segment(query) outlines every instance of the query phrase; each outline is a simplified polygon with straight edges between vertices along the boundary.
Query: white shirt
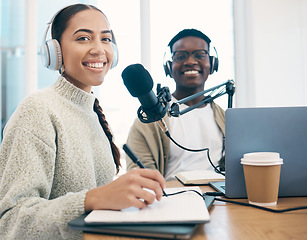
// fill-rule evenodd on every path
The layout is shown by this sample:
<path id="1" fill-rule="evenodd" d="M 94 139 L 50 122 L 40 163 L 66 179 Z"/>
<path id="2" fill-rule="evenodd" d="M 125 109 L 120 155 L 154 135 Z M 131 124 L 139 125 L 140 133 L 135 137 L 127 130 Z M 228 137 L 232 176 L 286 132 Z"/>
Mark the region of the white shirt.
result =
<path id="1" fill-rule="evenodd" d="M 210 158 L 215 167 L 222 156 L 223 144 L 223 135 L 215 120 L 213 110 L 210 104 L 207 104 L 204 108 L 196 108 L 178 117 L 170 117 L 170 133 L 172 138 L 180 145 L 190 149 L 196 149 L 209 148 L 209 152 Z M 198 170 L 213 170 L 213 168 L 209 162 L 207 155 L 207 151 L 197 152 L 193 152 L 181 149 L 171 141 L 170 144 L 170 152 L 169 159 L 166 171 L 166 180 L 174 180 L 176 173 L 183 171 Z M 180 111 L 189 106 L 182 104 L 180 106 Z M 173 98 L 174 102 L 178 100 Z"/>

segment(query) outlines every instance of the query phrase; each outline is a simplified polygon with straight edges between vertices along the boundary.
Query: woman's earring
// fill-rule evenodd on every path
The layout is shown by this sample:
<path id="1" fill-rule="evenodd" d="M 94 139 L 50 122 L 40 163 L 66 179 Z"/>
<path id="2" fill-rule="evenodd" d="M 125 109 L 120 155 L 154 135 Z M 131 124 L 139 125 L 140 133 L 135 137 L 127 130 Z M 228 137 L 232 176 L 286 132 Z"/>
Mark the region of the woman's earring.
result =
<path id="1" fill-rule="evenodd" d="M 59 72 L 62 76 L 63 72 L 64 74 L 65 68 L 63 63 L 60 69 L 59 68 Z"/>

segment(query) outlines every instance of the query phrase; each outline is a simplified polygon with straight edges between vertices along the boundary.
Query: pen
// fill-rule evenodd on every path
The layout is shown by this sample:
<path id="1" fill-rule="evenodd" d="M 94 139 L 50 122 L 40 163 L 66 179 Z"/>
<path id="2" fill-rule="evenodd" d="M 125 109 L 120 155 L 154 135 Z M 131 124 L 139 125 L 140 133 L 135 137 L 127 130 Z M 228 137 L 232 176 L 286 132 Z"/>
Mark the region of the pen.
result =
<path id="1" fill-rule="evenodd" d="M 124 144 L 123 147 L 123 149 L 127 155 L 131 158 L 133 162 L 137 164 L 140 168 L 147 168 L 144 165 L 136 155 L 130 148 L 127 144 Z M 163 193 L 164 194 L 162 195 L 167 197 L 167 195 L 163 189 L 162 188 Z"/>

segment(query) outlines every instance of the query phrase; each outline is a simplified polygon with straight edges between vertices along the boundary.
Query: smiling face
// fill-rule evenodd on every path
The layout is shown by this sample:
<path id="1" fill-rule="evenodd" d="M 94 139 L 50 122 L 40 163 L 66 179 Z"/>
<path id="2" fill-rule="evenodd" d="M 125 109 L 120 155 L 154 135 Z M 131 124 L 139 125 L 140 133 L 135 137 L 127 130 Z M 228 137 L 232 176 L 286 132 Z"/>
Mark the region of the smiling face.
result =
<path id="1" fill-rule="evenodd" d="M 172 76 L 176 83 L 176 90 L 173 96 L 179 95 L 190 94 L 198 92 L 204 90 L 204 85 L 209 75 L 210 71 L 210 66 L 209 55 L 207 54 L 205 58 L 200 60 L 195 60 L 191 55 L 191 53 L 197 50 L 203 49 L 208 51 L 208 45 L 206 41 L 198 37 L 190 36 L 182 38 L 175 42 L 172 48 L 172 52 L 179 51 L 186 51 L 190 53 L 190 55 L 187 59 L 181 62 L 173 61 L 172 64 Z"/>
<path id="2" fill-rule="evenodd" d="M 91 92 L 91 87 L 100 85 L 104 80 L 105 75 L 109 70 L 111 66 L 113 58 L 112 35 L 106 17 L 100 12 L 94 9 L 87 9 L 76 14 L 69 20 L 68 25 L 63 34 L 60 41 L 64 66 L 64 72 L 63 74 L 67 80 L 76 86 L 87 92 Z"/>

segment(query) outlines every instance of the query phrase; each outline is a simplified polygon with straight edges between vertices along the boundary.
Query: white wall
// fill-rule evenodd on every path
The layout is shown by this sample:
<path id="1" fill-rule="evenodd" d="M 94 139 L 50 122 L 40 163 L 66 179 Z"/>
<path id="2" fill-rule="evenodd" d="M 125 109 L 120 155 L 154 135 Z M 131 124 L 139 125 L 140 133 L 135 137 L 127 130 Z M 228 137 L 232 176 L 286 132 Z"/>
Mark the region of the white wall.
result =
<path id="1" fill-rule="evenodd" d="M 307 47 L 306 43 L 307 37 L 307 1 L 303 0 L 234 0 L 235 34 L 236 68 L 236 107 L 273 106 L 286 106 L 307 105 L 307 74 L 305 66 L 307 66 Z"/>

